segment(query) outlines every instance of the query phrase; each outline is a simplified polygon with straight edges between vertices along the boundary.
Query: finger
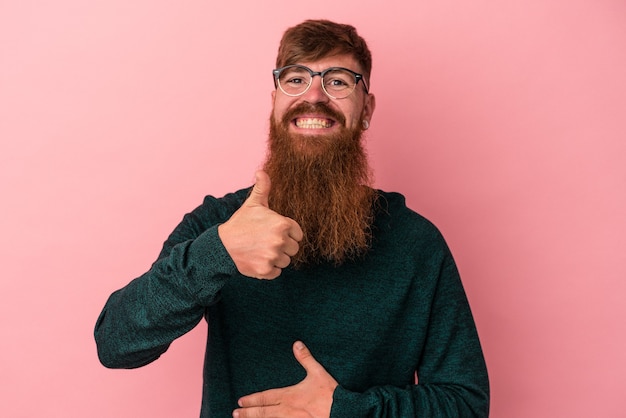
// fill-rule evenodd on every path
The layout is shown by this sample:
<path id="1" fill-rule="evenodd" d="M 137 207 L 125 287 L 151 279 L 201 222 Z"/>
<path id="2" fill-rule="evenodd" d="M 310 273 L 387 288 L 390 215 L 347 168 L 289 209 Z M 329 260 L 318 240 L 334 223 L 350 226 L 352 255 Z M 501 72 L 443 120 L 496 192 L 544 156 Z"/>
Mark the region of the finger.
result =
<path id="1" fill-rule="evenodd" d="M 267 406 L 249 407 L 237 409 L 233 411 L 233 418 L 293 418 L 294 415 L 284 411 L 285 408 L 278 405 L 270 405 L 272 406 Z"/>
<path id="2" fill-rule="evenodd" d="M 289 236 L 298 242 L 302 241 L 302 240 L 304 236 L 303 232 L 299 224 L 294 220 L 289 218 L 292 222 L 292 223 L 288 231 Z"/>
<path id="3" fill-rule="evenodd" d="M 281 275 L 282 271 L 282 269 L 277 267 L 278 266 L 272 266 L 265 272 L 252 276 L 258 279 L 267 280 L 272 280 L 276 278 Z"/>
<path id="4" fill-rule="evenodd" d="M 282 248 L 283 252 L 290 257 L 291 257 L 295 256 L 298 252 L 299 250 L 299 246 L 298 242 L 292 239 L 287 239 L 283 245 Z"/>
<path id="5" fill-rule="evenodd" d="M 277 257 L 274 263 L 274 266 L 280 269 L 283 269 L 287 267 L 291 262 L 291 258 L 286 254 L 280 255 L 282 256 Z"/>
<path id="6" fill-rule="evenodd" d="M 324 368 L 315 360 L 308 348 L 300 341 L 296 341 L 293 346 L 293 350 L 295 358 L 302 366 L 306 370 L 307 374 L 317 371 Z"/>
<path id="7" fill-rule="evenodd" d="M 279 400 L 281 389 L 272 389 L 268 390 L 251 394 L 241 397 L 238 401 L 238 405 L 243 408 L 247 408 L 263 406 L 275 405 L 279 404 Z"/>
<path id="8" fill-rule="evenodd" d="M 261 205 L 259 206 L 269 207 L 268 199 L 271 187 L 271 181 L 268 175 L 264 171 L 260 170 L 255 173 L 256 182 L 252 190 L 250 195 L 244 204 L 254 206 Z"/>

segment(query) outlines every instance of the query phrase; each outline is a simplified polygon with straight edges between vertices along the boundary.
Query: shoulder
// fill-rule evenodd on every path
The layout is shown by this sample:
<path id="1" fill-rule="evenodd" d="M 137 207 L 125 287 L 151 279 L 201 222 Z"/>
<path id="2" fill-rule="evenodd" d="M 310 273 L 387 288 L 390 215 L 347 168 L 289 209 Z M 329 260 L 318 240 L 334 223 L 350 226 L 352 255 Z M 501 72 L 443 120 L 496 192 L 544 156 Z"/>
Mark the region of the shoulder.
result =
<path id="1" fill-rule="evenodd" d="M 212 195 L 205 196 L 201 205 L 185 215 L 181 224 L 192 224 L 202 231 L 210 227 L 227 221 L 235 211 L 239 209 L 249 194 L 251 188 L 249 187 L 225 195 L 221 197 L 216 197 Z"/>
<path id="2" fill-rule="evenodd" d="M 206 196 L 201 204 L 190 212 L 184 215 L 182 220 L 171 233 L 165 243 L 161 253 L 161 257 L 166 254 L 176 245 L 182 242 L 195 239 L 205 231 L 228 220 L 232 215 L 243 203 L 247 197 L 251 188 L 250 187 L 230 193 L 218 198 L 210 195 Z"/>
<path id="3" fill-rule="evenodd" d="M 406 250 L 414 249 L 434 251 L 439 253 L 448 251 L 445 241 L 439 229 L 428 219 L 407 206 L 405 197 L 401 194 L 396 192 L 389 192 L 378 190 L 377 212 L 375 225 L 377 232 L 392 240 Z"/>
<path id="4" fill-rule="evenodd" d="M 408 228 L 407 232 L 413 232 L 431 234 L 437 236 L 441 235 L 437 227 L 428 219 L 407 206 L 405 196 L 397 192 L 389 192 L 378 190 L 377 211 L 377 221 L 387 225 L 391 224 Z"/>
<path id="5" fill-rule="evenodd" d="M 250 193 L 251 187 L 248 187 L 225 195 L 221 197 L 215 197 L 211 195 L 205 196 L 202 204 L 192 211 L 191 214 L 204 218 L 208 218 L 214 222 L 220 223 L 226 221 L 235 211 L 239 209 Z"/>

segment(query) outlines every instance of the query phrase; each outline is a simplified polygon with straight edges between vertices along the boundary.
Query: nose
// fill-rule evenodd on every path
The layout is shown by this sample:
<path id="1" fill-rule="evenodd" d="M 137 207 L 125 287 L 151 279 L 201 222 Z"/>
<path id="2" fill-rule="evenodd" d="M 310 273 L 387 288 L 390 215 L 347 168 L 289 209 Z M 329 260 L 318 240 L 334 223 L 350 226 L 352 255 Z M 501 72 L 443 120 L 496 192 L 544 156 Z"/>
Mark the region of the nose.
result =
<path id="1" fill-rule="evenodd" d="M 327 102 L 331 99 L 327 95 L 323 89 L 322 84 L 322 79 L 317 75 L 312 78 L 310 87 L 303 95 L 303 100 L 309 103 L 314 103 Z"/>

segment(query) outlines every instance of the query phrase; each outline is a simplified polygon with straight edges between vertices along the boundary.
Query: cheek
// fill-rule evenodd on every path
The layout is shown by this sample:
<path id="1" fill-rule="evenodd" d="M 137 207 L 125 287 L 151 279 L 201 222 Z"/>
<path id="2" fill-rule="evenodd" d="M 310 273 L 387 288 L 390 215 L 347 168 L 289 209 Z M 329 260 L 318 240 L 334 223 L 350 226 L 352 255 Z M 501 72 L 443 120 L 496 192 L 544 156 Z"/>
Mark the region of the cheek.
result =
<path id="1" fill-rule="evenodd" d="M 355 109 L 351 109 L 344 112 L 344 116 L 346 117 L 346 124 L 348 128 L 353 128 L 359 124 L 360 124 L 361 118 L 361 112 L 359 112 Z"/>
<path id="2" fill-rule="evenodd" d="M 272 113 L 276 121 L 280 121 L 289 108 L 290 104 L 289 101 L 283 100 L 282 99 L 277 97 L 275 101 L 274 102 Z"/>
<path id="3" fill-rule="evenodd" d="M 352 128 L 355 126 L 360 124 L 362 116 L 363 110 L 363 106 L 358 103 L 354 101 L 345 103 L 340 109 L 343 114 L 346 118 L 346 125 Z"/>
<path id="4" fill-rule="evenodd" d="M 275 106 L 272 111 L 271 116 L 272 114 L 272 117 L 276 123 L 280 123 L 284 114 L 284 113 L 280 108 Z"/>

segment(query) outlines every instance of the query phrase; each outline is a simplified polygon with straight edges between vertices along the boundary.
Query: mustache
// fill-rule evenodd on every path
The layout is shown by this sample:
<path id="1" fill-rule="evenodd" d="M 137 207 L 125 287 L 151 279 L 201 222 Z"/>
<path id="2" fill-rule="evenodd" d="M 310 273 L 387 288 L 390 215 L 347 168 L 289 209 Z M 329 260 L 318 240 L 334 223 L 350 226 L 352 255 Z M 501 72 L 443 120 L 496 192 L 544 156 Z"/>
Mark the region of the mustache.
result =
<path id="1" fill-rule="evenodd" d="M 282 124 L 288 125 L 290 121 L 303 114 L 310 113 L 314 113 L 322 115 L 334 120 L 340 124 L 345 126 L 345 117 L 340 113 L 336 111 L 326 104 L 324 103 L 312 103 L 302 102 L 285 113 L 282 119 Z"/>

